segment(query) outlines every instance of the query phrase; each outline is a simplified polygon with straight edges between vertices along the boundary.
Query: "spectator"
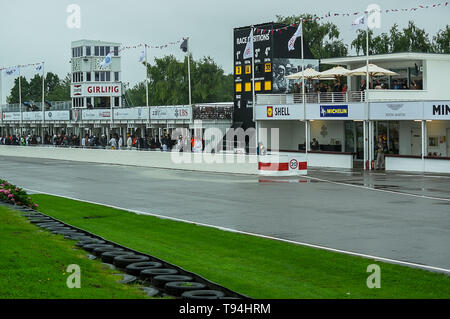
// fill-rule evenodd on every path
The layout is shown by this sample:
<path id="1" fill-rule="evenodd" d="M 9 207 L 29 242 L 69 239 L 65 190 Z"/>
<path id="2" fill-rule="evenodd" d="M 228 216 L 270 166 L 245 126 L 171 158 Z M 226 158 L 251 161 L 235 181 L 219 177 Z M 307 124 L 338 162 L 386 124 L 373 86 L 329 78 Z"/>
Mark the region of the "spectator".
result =
<path id="1" fill-rule="evenodd" d="M 127 142 L 126 141 L 128 150 L 131 150 L 132 149 L 132 145 L 133 141 L 131 136 L 130 134 L 126 134 L 128 135 Z"/>

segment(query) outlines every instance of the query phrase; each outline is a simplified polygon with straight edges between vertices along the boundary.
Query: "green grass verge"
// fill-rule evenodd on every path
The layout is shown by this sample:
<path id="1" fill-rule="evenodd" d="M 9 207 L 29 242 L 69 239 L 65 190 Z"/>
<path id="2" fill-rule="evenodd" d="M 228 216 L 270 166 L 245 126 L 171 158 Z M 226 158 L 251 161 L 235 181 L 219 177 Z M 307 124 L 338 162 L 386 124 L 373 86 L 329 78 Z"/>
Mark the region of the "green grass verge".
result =
<path id="1" fill-rule="evenodd" d="M 255 298 L 442 298 L 450 298 L 450 276 L 425 271 L 322 250 L 265 239 L 222 231 L 215 229 L 161 219 L 149 216 L 136 215 L 131 213 L 102 206 L 45 195 L 33 195 L 32 200 L 39 204 L 39 210 L 49 215 L 124 245 L 155 256 L 203 276 L 226 287 Z M 371 274 L 366 273 L 367 266 L 375 263 L 381 267 L 381 289 L 369 289 L 366 284 L 367 277 Z"/>
<path id="2" fill-rule="evenodd" d="M 0 206 L 0 299 L 39 299 L 43 298 L 50 299 L 128 299 L 145 298 L 144 293 L 135 285 L 130 286 L 117 283 L 122 277 L 113 274 L 116 273 L 97 261 L 87 259 L 85 250 L 75 249 L 75 242 L 67 240 L 60 236 L 53 235 L 49 232 L 41 230 L 27 221 L 18 211 L 10 210 Z M 70 274 L 65 272 L 67 267 L 72 264 L 80 265 L 81 275 L 81 289 L 69 289 L 65 283 Z"/>

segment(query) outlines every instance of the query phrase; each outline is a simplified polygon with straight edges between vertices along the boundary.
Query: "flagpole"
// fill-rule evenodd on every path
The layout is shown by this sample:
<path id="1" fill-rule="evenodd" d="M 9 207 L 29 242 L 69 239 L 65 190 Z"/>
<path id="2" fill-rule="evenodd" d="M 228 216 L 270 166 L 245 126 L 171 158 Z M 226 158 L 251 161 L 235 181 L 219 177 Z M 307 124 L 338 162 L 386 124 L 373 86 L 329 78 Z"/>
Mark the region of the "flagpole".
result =
<path id="1" fill-rule="evenodd" d="M 4 70 L 0 69 L 0 115 L 1 119 L 0 120 L 2 124 L 3 124 L 3 111 L 2 94 L 2 89 L 3 91 L 2 84 L 2 77 L 3 71 Z M 3 125 L 2 126 L 2 130 L 4 131 Z M 3 131 L 2 133 L 4 133 Z"/>
<path id="2" fill-rule="evenodd" d="M 306 162 L 308 159 L 308 154 L 309 148 L 308 150 L 309 140 L 308 132 L 309 130 L 309 123 L 306 118 L 306 108 L 305 89 L 304 68 L 304 41 L 303 22 L 303 18 L 301 18 L 301 49 L 302 69 L 302 98 L 304 111 L 305 127 L 305 146 Z"/>
<path id="3" fill-rule="evenodd" d="M 256 145 L 255 152 L 258 156 L 259 139 L 258 128 L 258 124 L 256 118 L 256 105 L 255 90 L 255 86 L 254 65 L 254 44 L 253 42 L 252 49 L 252 97 L 253 117 L 253 121 L 255 122 L 256 138 Z M 254 28 L 252 24 L 251 29 L 251 35 L 252 39 L 249 41 L 253 41 L 253 36 Z"/>
<path id="4" fill-rule="evenodd" d="M 20 128 L 21 138 L 23 134 L 23 122 L 22 109 L 22 105 L 21 88 L 21 77 L 20 66 L 18 67 L 19 75 L 19 101 L 20 119 Z"/>
<path id="5" fill-rule="evenodd" d="M 146 105 L 148 108 L 149 104 L 149 100 L 148 85 L 148 68 L 147 51 L 147 44 L 145 44 L 145 58 L 146 76 Z"/>
<path id="6" fill-rule="evenodd" d="M 45 79 L 44 74 L 45 76 L 44 62 L 42 62 L 42 136 L 41 143 L 44 144 L 44 134 L 45 116 Z"/>
<path id="7" fill-rule="evenodd" d="M 370 82 L 369 71 L 369 32 L 368 17 L 366 17 L 366 70 L 366 104 L 367 116 L 367 120 L 369 120 L 369 91 L 370 85 L 369 80 Z M 368 136 L 369 137 L 368 146 L 368 152 L 369 160 L 368 158 L 369 163 L 368 168 L 369 172 L 371 170 L 372 152 L 372 144 L 370 130 Z M 369 130 L 371 129 L 370 120 L 368 124 Z"/>
<path id="8" fill-rule="evenodd" d="M 188 77 L 189 95 L 189 104 L 191 107 L 192 103 L 191 88 L 191 82 L 190 65 L 190 52 L 189 41 L 189 37 L 187 37 L 187 44 L 188 62 Z"/>

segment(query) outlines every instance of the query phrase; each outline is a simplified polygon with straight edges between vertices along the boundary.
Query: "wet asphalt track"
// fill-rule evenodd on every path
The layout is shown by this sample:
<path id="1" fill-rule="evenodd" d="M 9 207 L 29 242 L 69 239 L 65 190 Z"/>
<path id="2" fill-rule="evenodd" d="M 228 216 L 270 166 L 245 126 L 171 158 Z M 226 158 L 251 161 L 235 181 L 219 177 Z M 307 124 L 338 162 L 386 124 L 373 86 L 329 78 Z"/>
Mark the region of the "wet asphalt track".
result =
<path id="1" fill-rule="evenodd" d="M 310 170 L 309 175 L 313 180 L 303 179 L 301 183 L 286 183 L 280 180 L 262 180 L 254 176 L 240 176 L 182 171 L 33 159 L 0 156 L 0 177 L 25 188 L 107 204 L 181 219 L 254 233 L 381 257 L 450 269 L 450 176 L 425 175 L 346 172 L 331 170 Z"/>

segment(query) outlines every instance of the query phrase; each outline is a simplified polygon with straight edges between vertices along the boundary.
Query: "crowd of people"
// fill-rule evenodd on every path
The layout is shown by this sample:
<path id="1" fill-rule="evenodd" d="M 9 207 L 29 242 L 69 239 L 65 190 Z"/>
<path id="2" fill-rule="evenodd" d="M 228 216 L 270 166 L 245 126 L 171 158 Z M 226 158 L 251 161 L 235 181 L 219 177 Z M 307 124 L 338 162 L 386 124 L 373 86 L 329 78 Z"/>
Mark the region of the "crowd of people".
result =
<path id="1" fill-rule="evenodd" d="M 45 145 L 57 147 L 72 147 L 110 149 L 114 150 L 127 149 L 172 151 L 172 150 L 180 152 L 187 151 L 198 152 L 204 151 L 205 141 L 197 137 L 190 137 L 184 138 L 180 136 L 174 140 L 170 134 L 164 134 L 161 138 L 152 136 L 140 137 L 133 134 L 127 134 L 125 139 L 117 134 L 112 134 L 109 139 L 103 134 L 99 136 L 93 135 L 86 135 L 81 138 L 77 135 L 73 135 L 62 133 L 56 135 L 50 135 L 46 134 L 43 141 L 40 136 L 31 134 L 17 135 L 0 136 L 0 145 L 30 146 L 37 145 Z"/>

